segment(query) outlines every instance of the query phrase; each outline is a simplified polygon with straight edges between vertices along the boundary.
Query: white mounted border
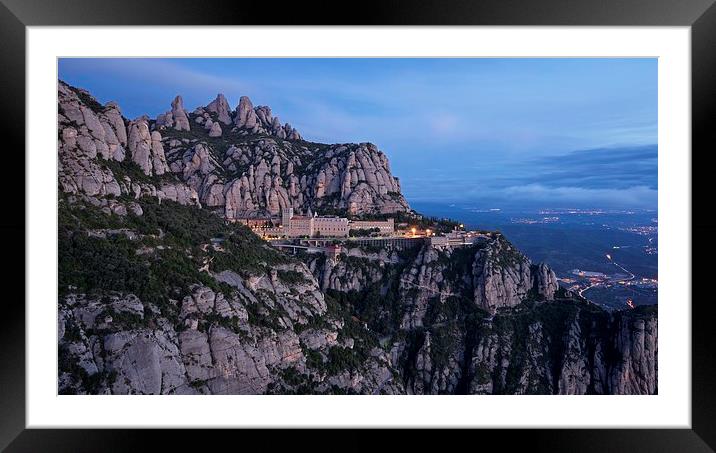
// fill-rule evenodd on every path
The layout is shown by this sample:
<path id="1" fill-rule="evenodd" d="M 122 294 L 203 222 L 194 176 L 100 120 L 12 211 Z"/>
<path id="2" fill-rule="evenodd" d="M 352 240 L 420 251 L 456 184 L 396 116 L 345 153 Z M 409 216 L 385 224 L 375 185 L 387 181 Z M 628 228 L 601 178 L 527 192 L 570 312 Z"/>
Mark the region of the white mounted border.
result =
<path id="1" fill-rule="evenodd" d="M 27 27 L 27 297 L 26 305 L 27 339 L 27 427 L 307 427 L 312 426 L 335 427 L 691 427 L 691 255 L 690 169 L 691 143 L 690 27 L 277 27 Z M 658 57 L 659 235 L 659 355 L 658 396 L 153 396 L 57 396 L 57 129 L 57 57 L 591 57 Z"/>

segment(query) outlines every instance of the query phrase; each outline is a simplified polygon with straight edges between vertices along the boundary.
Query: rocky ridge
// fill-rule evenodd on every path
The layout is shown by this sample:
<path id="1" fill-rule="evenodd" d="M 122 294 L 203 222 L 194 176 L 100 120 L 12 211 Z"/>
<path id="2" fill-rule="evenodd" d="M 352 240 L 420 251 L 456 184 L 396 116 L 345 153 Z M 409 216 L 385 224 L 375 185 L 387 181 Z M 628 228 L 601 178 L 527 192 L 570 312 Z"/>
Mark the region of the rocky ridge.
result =
<path id="1" fill-rule="evenodd" d="M 291 207 L 300 212 L 308 209 L 331 213 L 375 214 L 406 211 L 410 208 L 400 191 L 398 179 L 392 176 L 387 157 L 371 143 L 326 145 L 304 141 L 298 132 L 287 123 L 282 125 L 267 106 L 254 107 L 248 97 L 243 97 L 233 112 L 221 93 L 211 103 L 188 113 L 180 95 L 171 103 L 171 109 L 154 120 L 143 116 L 130 121 L 123 117 L 116 103 L 101 105 L 86 91 L 72 87 L 60 81 L 58 86 L 59 104 L 58 121 L 60 133 L 60 178 L 64 191 L 92 196 L 156 194 L 160 198 L 210 207 L 229 219 L 259 216 L 278 216 L 283 208 Z M 165 176 L 158 185 L 146 177 Z"/>

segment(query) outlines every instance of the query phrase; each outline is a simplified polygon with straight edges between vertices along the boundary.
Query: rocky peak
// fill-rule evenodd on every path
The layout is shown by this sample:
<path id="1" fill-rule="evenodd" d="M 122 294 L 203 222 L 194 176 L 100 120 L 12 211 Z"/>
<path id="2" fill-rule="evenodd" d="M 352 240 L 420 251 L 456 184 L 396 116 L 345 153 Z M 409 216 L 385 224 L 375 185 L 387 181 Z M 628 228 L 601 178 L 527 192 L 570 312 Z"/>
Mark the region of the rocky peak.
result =
<path id="1" fill-rule="evenodd" d="M 161 134 L 157 131 L 149 132 L 148 117 L 144 116 L 138 118 L 130 123 L 129 128 L 128 148 L 132 159 L 142 170 L 147 175 L 162 175 L 169 170 L 166 159 L 163 147 Z"/>
<path id="2" fill-rule="evenodd" d="M 103 124 L 108 136 L 113 133 L 117 139 L 118 144 L 123 147 L 127 147 L 127 133 L 123 115 L 118 104 L 110 100 L 105 106 L 102 117 L 107 120 Z"/>
<path id="3" fill-rule="evenodd" d="M 301 136 L 290 125 L 281 123 L 266 106 L 254 107 L 248 97 L 242 97 L 228 126 L 220 117 L 225 113 L 231 117 L 225 97 L 220 95 L 206 107 L 199 107 L 187 115 L 181 96 L 175 98 L 169 111 L 158 116 L 154 123 L 146 115 L 127 122 L 116 103 L 100 104 L 88 93 L 59 83 L 59 107 L 62 147 L 68 160 L 64 168 L 71 169 L 80 161 L 86 170 L 67 171 L 66 187 L 69 192 L 86 191 L 89 195 L 125 193 L 135 197 L 147 194 L 167 197 L 194 204 L 197 193 L 202 204 L 221 209 L 227 218 L 278 215 L 285 206 L 304 211 L 308 209 L 338 209 L 357 213 L 389 213 L 409 210 L 408 204 L 401 193 L 398 179 L 391 175 L 387 157 L 373 144 L 321 145 L 295 141 Z M 140 188 L 135 177 L 127 180 L 129 168 L 114 174 L 95 158 L 125 162 L 125 153 L 127 163 L 134 162 L 146 176 L 169 176 L 160 181 L 151 181 L 152 187 Z M 169 191 L 157 189 L 172 178 L 177 182 Z M 197 158 L 205 172 L 194 173 Z M 254 132 L 269 136 L 253 137 Z"/>
<path id="4" fill-rule="evenodd" d="M 236 108 L 235 124 L 238 128 L 242 128 L 252 130 L 257 126 L 258 119 L 254 110 L 253 104 L 247 96 L 241 96 L 239 103 Z"/>
<path id="5" fill-rule="evenodd" d="M 219 121 L 226 125 L 231 125 L 232 121 L 230 109 L 228 102 L 223 94 L 219 93 L 215 100 L 214 100 L 206 106 L 206 110 L 213 113 L 217 114 L 218 120 Z"/>
<path id="6" fill-rule="evenodd" d="M 68 193 L 82 193 L 92 196 L 120 195 L 121 189 L 113 174 L 100 162 L 112 160 L 121 161 L 125 159 L 126 134 L 123 117 L 114 104 L 103 106 L 86 91 L 74 88 L 60 81 L 58 85 L 58 130 L 60 137 L 58 144 L 58 176 L 61 189 Z"/>
<path id="7" fill-rule="evenodd" d="M 190 128 L 188 116 L 184 108 L 182 96 L 177 95 L 171 104 L 171 110 L 159 115 L 156 120 L 156 127 L 160 129 L 172 127 L 177 130 L 182 131 L 189 131 Z"/>
<path id="8" fill-rule="evenodd" d="M 540 263 L 536 265 L 532 265 L 531 270 L 533 281 L 533 287 L 537 294 L 542 295 L 548 300 L 552 300 L 559 287 L 555 273 L 549 266 L 544 263 Z"/>
<path id="9" fill-rule="evenodd" d="M 181 96 L 177 95 L 174 100 L 171 104 L 172 109 L 171 112 L 174 118 L 175 123 L 174 128 L 178 130 L 190 130 L 189 121 L 183 105 L 183 100 Z"/>
<path id="10" fill-rule="evenodd" d="M 273 116 L 270 107 L 266 106 L 258 106 L 254 108 L 250 99 L 246 96 L 242 96 L 235 110 L 236 114 L 234 119 L 234 123 L 239 130 L 245 130 L 252 134 L 263 134 L 275 136 L 282 139 L 293 140 L 302 140 L 301 135 L 289 124 L 282 125 L 278 117 Z"/>

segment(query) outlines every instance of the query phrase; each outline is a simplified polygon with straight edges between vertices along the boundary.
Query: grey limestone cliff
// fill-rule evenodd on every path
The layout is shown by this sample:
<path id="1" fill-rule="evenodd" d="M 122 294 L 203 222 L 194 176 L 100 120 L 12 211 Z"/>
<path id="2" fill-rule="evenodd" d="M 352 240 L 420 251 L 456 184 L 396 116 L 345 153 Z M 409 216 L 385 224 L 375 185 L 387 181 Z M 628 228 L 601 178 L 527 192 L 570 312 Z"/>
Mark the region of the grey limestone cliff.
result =
<path id="1" fill-rule="evenodd" d="M 608 313 L 559 289 L 554 273 L 544 263 L 534 265 L 499 234 L 494 235 L 475 246 L 449 251 L 436 250 L 427 245 L 411 252 L 385 251 L 378 253 L 352 249 L 336 260 L 309 254 L 303 258 L 328 295 L 352 306 L 359 318 L 382 337 L 409 393 L 608 394 L 653 394 L 657 392 L 657 320 L 655 307 L 641 307 L 632 311 Z"/>
<path id="2" fill-rule="evenodd" d="M 331 212 L 372 213 L 391 213 L 409 210 L 408 204 L 401 193 L 399 180 L 392 176 L 387 156 L 371 144 L 324 145 L 306 142 L 290 124 L 281 125 L 267 106 L 253 107 L 248 97 L 242 97 L 234 112 L 229 110 L 226 98 L 220 93 L 213 102 L 190 113 L 185 110 L 181 96 L 177 96 L 171 104 L 171 110 L 152 120 L 144 116 L 131 121 L 124 118 L 116 103 L 101 105 L 87 92 L 59 82 L 60 176 L 63 187 L 70 191 L 90 195 L 111 195 L 163 192 L 162 184 L 170 185 L 181 203 L 198 203 L 215 209 L 228 218 L 279 215 L 283 208 L 291 207 L 301 210 L 309 208 Z M 131 162 L 146 176 L 167 176 L 159 184 L 143 185 L 146 179 L 134 172 Z M 83 154 L 81 159 L 62 159 L 76 150 Z"/>

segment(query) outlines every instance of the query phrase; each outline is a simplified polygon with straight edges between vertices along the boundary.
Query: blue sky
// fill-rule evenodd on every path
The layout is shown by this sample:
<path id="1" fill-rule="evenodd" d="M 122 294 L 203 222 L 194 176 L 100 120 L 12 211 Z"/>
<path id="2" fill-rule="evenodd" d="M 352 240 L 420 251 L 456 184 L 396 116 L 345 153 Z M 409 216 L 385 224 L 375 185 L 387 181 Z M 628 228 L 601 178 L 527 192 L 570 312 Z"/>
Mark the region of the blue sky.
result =
<path id="1" fill-rule="evenodd" d="M 409 201 L 481 202 L 498 204 L 503 201 L 526 206 L 561 207 L 656 208 L 657 192 L 657 59 L 60 59 L 59 77 L 71 84 L 90 90 L 101 102 L 116 100 L 129 119 L 145 113 L 153 117 L 167 110 L 175 94 L 182 94 L 187 109 L 206 104 L 222 91 L 233 108 L 242 94 L 250 97 L 255 105 L 269 105 L 282 121 L 291 123 L 308 140 L 332 143 L 373 142 L 386 153 Z"/>

